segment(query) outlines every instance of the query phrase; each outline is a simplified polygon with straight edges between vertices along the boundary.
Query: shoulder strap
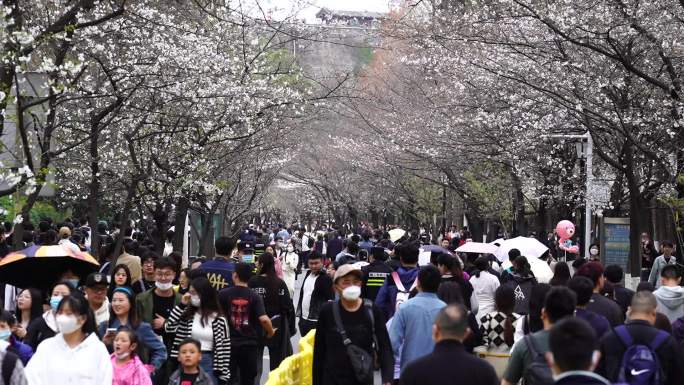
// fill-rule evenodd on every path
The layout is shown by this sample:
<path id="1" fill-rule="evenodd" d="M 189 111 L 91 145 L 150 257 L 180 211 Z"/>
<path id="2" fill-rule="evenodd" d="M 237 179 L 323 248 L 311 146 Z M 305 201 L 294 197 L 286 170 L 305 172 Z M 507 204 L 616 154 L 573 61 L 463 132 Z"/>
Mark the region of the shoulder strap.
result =
<path id="1" fill-rule="evenodd" d="M 533 358 L 535 358 L 541 355 L 538 350 L 534 341 L 531 334 L 524 337 L 524 338 L 526 345 Z"/>
<path id="2" fill-rule="evenodd" d="M 7 351 L 3 359 L 1 369 L 2 373 L 2 377 L 4 384 L 9 385 L 11 382 L 11 378 L 15 368 L 18 357 L 17 355 L 9 351 Z"/>
<path id="3" fill-rule="evenodd" d="M 649 345 L 649 346 L 653 352 L 654 350 L 654 352 L 667 340 L 670 335 L 666 332 L 661 330 L 659 330 L 657 335 L 655 336 L 653 340 Z"/>
<path id="4" fill-rule="evenodd" d="M 391 275 L 394 282 L 399 291 L 405 292 L 406 290 L 402 283 L 400 279 L 397 271 L 393 271 Z"/>
<path id="5" fill-rule="evenodd" d="M 348 338 L 341 319 L 340 312 L 340 305 L 339 301 L 334 301 L 332 307 L 334 320 L 338 331 L 341 334 L 344 346 L 351 344 L 351 340 Z"/>
<path id="6" fill-rule="evenodd" d="M 616 334 L 622 343 L 624 344 L 626 348 L 628 348 L 633 345 L 633 339 L 629 333 L 625 325 L 621 325 L 617 327 L 614 330 Z"/>
<path id="7" fill-rule="evenodd" d="M 374 344 L 374 349 L 379 349 L 379 346 L 377 338 L 375 331 L 375 319 L 373 311 L 373 303 L 372 301 L 368 299 L 364 299 L 363 301 L 363 305 L 367 310 L 371 323 L 371 331 Z"/>

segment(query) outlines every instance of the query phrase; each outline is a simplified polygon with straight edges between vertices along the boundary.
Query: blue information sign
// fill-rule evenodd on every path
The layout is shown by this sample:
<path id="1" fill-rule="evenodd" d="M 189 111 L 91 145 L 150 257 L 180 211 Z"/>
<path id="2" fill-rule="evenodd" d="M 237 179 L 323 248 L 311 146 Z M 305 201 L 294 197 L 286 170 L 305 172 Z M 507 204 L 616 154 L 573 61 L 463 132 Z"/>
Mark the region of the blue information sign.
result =
<path id="1" fill-rule="evenodd" d="M 605 265 L 615 264 L 621 266 L 625 272 L 629 272 L 630 236 L 630 226 L 627 219 L 619 218 L 606 218 L 603 231 L 603 256 Z M 610 223 L 612 222 L 623 222 L 621 223 Z"/>

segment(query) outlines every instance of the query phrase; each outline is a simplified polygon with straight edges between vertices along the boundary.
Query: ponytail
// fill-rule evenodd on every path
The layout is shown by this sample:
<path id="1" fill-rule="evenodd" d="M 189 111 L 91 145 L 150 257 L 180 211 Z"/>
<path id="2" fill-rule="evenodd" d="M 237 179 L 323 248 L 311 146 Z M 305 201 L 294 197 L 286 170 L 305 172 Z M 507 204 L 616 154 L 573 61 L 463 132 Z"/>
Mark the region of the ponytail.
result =
<path id="1" fill-rule="evenodd" d="M 512 347 L 514 343 L 514 332 L 513 323 L 514 319 L 512 314 L 507 314 L 506 317 L 504 324 L 504 342 L 510 347 Z"/>

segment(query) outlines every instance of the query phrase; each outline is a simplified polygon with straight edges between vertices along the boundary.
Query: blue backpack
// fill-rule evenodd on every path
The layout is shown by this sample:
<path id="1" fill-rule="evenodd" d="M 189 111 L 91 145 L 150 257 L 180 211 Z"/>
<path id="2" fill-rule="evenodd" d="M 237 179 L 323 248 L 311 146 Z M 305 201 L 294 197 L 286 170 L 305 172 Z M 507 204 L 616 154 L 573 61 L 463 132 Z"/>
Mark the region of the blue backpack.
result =
<path id="1" fill-rule="evenodd" d="M 623 356 L 618 375 L 618 383 L 623 383 L 633 385 L 661 385 L 662 371 L 656 351 L 668 338 L 669 334 L 663 331 L 659 331 L 650 344 L 646 345 L 640 344 L 634 344 L 634 340 L 625 326 L 621 325 L 614 329 L 618 337 L 627 349 Z"/>

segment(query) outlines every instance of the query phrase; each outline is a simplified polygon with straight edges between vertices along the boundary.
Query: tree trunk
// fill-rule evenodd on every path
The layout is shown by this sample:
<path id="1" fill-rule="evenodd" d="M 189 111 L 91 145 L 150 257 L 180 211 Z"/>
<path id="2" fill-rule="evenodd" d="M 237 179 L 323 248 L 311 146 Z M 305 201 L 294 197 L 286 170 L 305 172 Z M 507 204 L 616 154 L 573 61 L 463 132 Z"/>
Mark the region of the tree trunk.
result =
<path id="1" fill-rule="evenodd" d="M 127 190 L 127 195 L 123 210 L 120 219 L 120 232 L 119 236 L 116 241 L 114 250 L 113 255 L 117 257 L 121 254 L 124 238 L 127 230 L 129 226 L 130 218 L 131 210 L 132 212 L 133 201 L 137 192 L 138 178 L 134 177 L 129 186 Z"/>
<path id="2" fill-rule="evenodd" d="M 184 237 L 185 233 L 186 222 L 186 218 L 190 203 L 190 201 L 185 197 L 180 197 L 176 205 L 175 212 L 175 221 L 174 225 L 175 231 L 173 242 L 173 247 L 174 251 L 182 254 L 183 250 Z"/>

